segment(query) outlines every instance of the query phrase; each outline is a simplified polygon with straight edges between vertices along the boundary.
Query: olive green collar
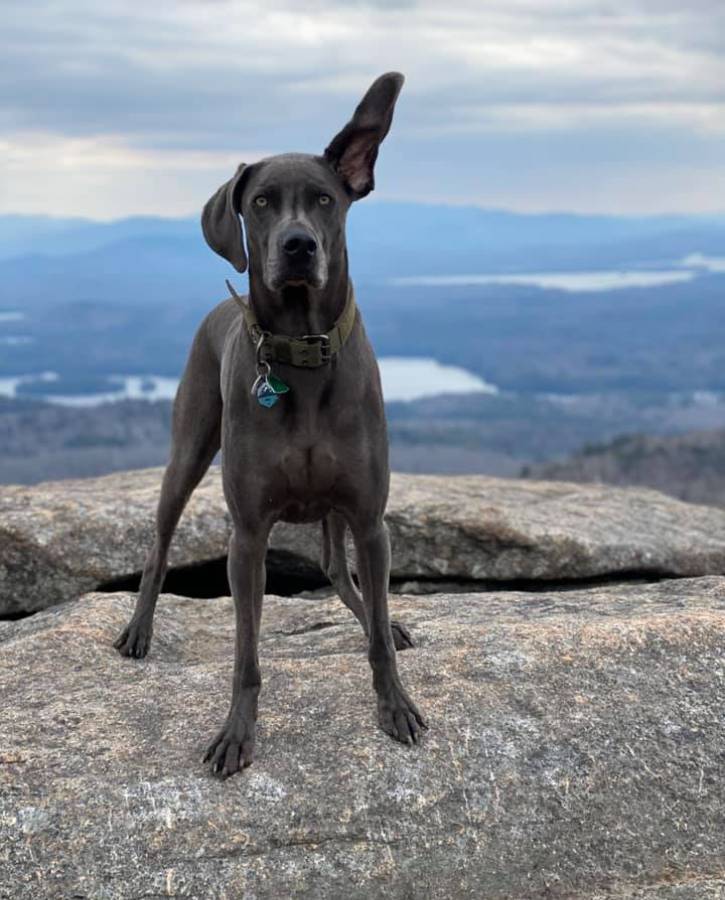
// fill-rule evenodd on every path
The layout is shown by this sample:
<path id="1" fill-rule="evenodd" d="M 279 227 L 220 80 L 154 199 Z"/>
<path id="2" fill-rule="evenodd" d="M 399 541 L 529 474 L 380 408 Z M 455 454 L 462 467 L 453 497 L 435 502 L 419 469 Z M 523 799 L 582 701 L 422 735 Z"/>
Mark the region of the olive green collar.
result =
<path id="1" fill-rule="evenodd" d="M 241 309 L 249 336 L 257 349 L 258 361 L 283 363 L 299 367 L 316 368 L 327 364 L 340 351 L 352 332 L 356 316 L 356 306 L 352 284 L 348 282 L 348 292 L 344 309 L 329 331 L 323 334 L 308 334 L 296 337 L 277 334 L 262 329 L 249 303 L 244 301 L 227 279 L 226 283 L 234 300 Z"/>

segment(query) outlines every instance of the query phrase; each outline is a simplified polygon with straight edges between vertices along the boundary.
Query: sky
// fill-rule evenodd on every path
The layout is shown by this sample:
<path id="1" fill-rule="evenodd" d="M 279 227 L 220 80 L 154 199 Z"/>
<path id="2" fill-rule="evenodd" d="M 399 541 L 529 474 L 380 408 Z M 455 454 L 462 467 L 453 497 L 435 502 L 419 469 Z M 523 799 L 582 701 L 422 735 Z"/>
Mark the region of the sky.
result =
<path id="1" fill-rule="evenodd" d="M 383 71 L 398 70 L 407 76 L 391 132 L 381 150 L 376 175 L 376 199 L 472 205 L 524 211 L 567 211 L 621 214 L 725 212 L 725 3 L 721 0 L 449 0 L 318 0 L 254 3 L 225 0 L 2 0 L 0 7 L 0 212 L 112 219 L 134 214 L 193 215 L 241 162 L 284 151 L 320 152 L 348 118 L 370 82 Z"/>

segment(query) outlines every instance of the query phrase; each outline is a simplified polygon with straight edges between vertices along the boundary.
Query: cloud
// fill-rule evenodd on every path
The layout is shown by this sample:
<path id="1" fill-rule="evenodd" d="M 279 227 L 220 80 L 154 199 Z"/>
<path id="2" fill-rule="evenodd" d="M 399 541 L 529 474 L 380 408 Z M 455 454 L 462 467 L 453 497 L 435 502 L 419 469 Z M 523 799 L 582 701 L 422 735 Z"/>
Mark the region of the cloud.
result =
<path id="1" fill-rule="evenodd" d="M 598 156 L 580 157 L 592 133 L 615 154 L 658 141 L 681 141 L 683 129 L 691 138 L 690 171 L 674 166 L 675 192 L 680 199 L 703 171 L 720 171 L 710 158 L 725 151 L 725 7 L 720 0 L 694 0 L 687 4 L 638 0 L 532 0 L 369 2 L 311 0 L 302 7 L 290 0 L 255 3 L 226 0 L 160 0 L 147 4 L 82 0 L 4 0 L 0 44 L 0 151 L 22 177 L 22 146 L 29 147 L 26 172 L 58 184 L 60 205 L 77 203 L 81 190 L 62 198 L 61 165 L 52 158 L 68 159 L 68 147 L 79 147 L 98 179 L 123 177 L 126 189 L 142 171 L 181 173 L 187 160 L 190 180 L 180 194 L 189 205 L 198 203 L 200 160 L 220 177 L 228 174 L 227 159 L 242 158 L 244 148 L 319 151 L 350 114 L 366 85 L 381 71 L 397 68 L 408 76 L 393 132 L 398 145 L 428 158 L 427 180 L 444 192 L 450 161 L 429 151 L 455 143 L 461 173 L 473 173 L 482 165 L 497 169 L 496 147 L 513 135 L 545 150 L 549 135 L 567 136 L 567 141 L 551 141 L 564 156 L 550 160 L 552 173 L 567 162 L 616 188 L 617 177 Z M 422 199 L 426 182 L 414 184 L 393 155 L 392 180 Z M 25 208 L 27 191 L 11 185 L 0 196 L 0 208 Z M 557 208 L 586 201 L 562 181 Z M 647 157 L 632 158 L 630 171 L 648 179 Z M 512 183 L 506 205 L 521 206 L 526 200 Z M 631 209 L 631 197 L 620 190 L 610 201 Z M 104 215 L 101 198 L 77 208 Z M 133 198 L 126 192 L 115 208 L 127 207 Z"/>
<path id="2" fill-rule="evenodd" d="M 83 214 L 99 219 L 111 219 L 133 214 L 185 215 L 198 208 L 223 180 L 234 172 L 241 157 L 250 163 L 269 155 L 269 151 L 249 149 L 240 152 L 140 147 L 127 145 L 121 136 L 66 137 L 53 134 L 21 133 L 10 139 L 0 139 L 0 155 L 8 183 L 13 185 L 14 205 L 7 208 L 35 214 Z"/>

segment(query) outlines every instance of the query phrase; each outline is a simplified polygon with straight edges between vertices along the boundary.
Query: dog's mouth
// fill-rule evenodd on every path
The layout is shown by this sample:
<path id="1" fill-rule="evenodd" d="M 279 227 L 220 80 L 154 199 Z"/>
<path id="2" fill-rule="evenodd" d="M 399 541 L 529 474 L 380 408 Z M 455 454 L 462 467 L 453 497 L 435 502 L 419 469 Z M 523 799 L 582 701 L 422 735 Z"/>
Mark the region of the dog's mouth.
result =
<path id="1" fill-rule="evenodd" d="M 273 289 L 278 291 L 289 287 L 296 288 L 306 288 L 315 290 L 319 290 L 323 288 L 325 284 L 324 280 L 318 273 L 314 272 L 300 273 L 293 272 L 273 278 L 272 285 Z"/>
<path id="2" fill-rule="evenodd" d="M 318 291 L 324 289 L 327 281 L 327 260 L 321 255 L 314 259 L 294 260 L 288 260 L 276 255 L 268 259 L 264 269 L 263 278 L 268 289 L 277 293 L 288 287 Z"/>

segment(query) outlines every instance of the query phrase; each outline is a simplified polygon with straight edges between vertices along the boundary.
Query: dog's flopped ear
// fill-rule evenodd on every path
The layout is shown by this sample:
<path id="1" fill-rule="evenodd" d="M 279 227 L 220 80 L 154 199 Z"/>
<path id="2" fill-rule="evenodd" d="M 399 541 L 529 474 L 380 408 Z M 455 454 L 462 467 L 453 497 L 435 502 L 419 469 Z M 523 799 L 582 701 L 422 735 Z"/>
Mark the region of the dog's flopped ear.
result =
<path id="1" fill-rule="evenodd" d="M 342 179 L 354 199 L 362 198 L 374 189 L 374 166 L 380 145 L 390 129 L 395 104 L 404 81 L 404 75 L 392 72 L 381 76 L 373 83 L 356 109 L 352 118 L 331 142 L 323 155 Z"/>
<path id="2" fill-rule="evenodd" d="M 233 177 L 219 188 L 204 206 L 201 219 L 202 230 L 207 243 L 217 253 L 229 261 L 239 273 L 247 270 L 247 261 L 240 218 L 241 206 L 242 181 L 246 166 L 243 162 Z"/>

